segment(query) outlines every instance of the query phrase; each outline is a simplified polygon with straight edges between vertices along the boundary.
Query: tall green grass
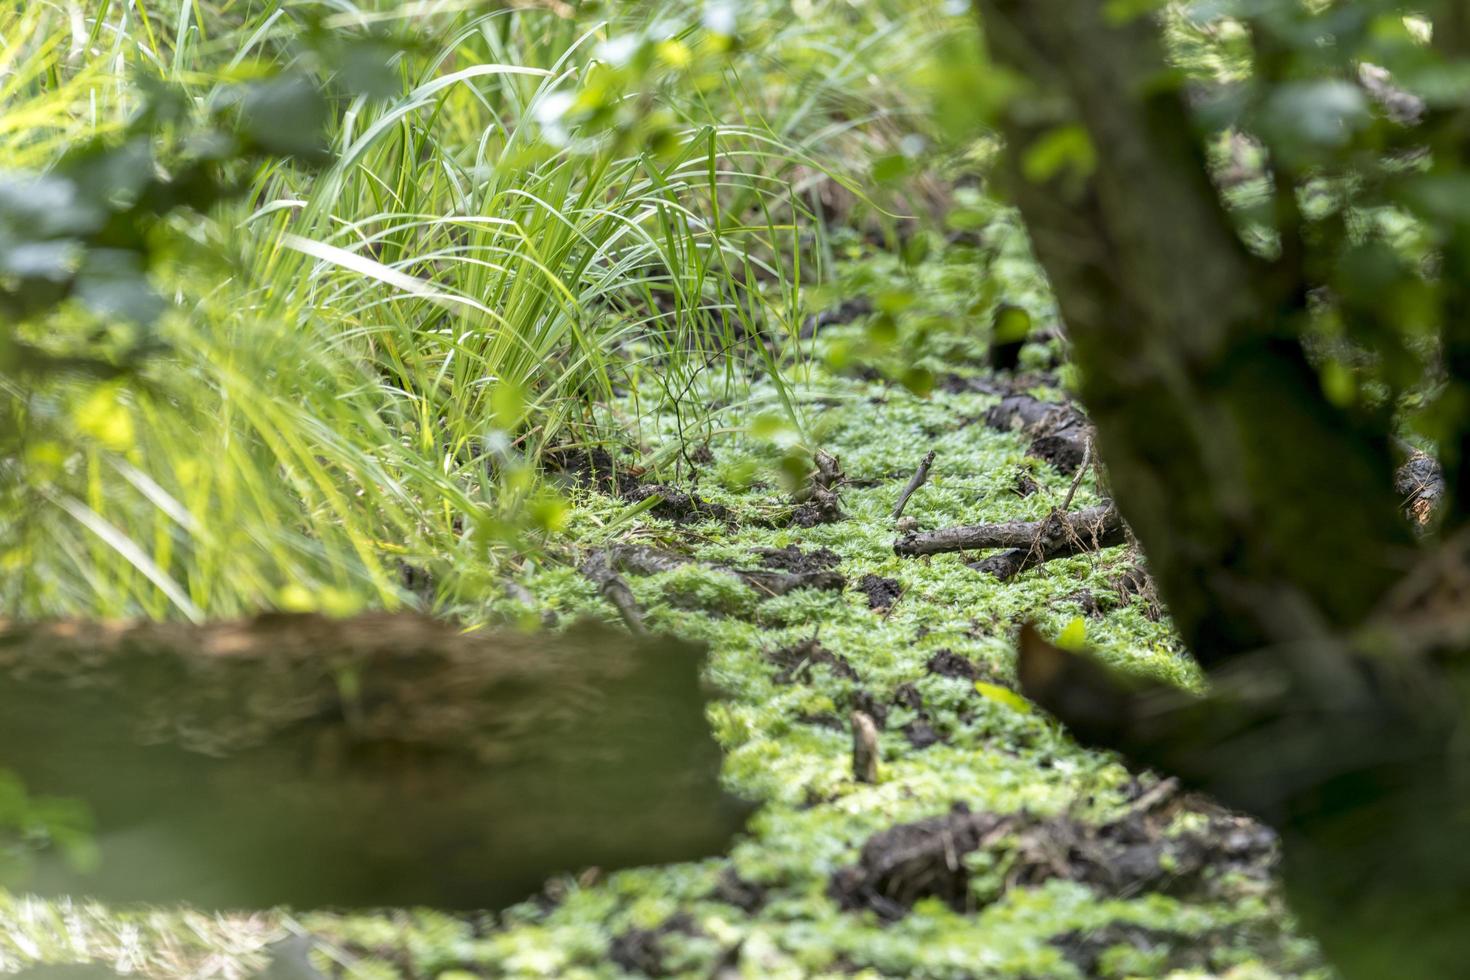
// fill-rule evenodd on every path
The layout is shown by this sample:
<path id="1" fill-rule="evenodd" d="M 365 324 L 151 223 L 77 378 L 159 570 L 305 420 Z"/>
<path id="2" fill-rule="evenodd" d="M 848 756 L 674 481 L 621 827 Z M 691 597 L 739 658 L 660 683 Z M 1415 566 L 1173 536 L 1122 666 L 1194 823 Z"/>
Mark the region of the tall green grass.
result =
<path id="1" fill-rule="evenodd" d="M 378 29 L 415 41 L 394 64 L 395 92 L 385 99 L 340 98 L 325 170 L 274 164 L 253 175 L 242 203 L 201 220 L 176 220 L 174 256 L 156 274 L 176 305 L 161 329 L 169 349 L 121 380 L 0 378 L 15 427 L 0 516 L 0 595 L 8 615 L 222 616 L 265 607 L 351 609 L 422 601 L 468 613 L 496 587 L 499 566 L 554 536 L 560 511 L 535 474 L 546 447 L 619 441 L 645 448 L 641 423 L 672 411 L 693 430 L 713 424 L 709 405 L 739 400 L 753 371 L 779 379 L 793 356 L 803 287 L 822 275 L 810 187 L 825 181 L 857 200 L 866 154 L 892 135 L 903 101 L 883 94 L 874 73 L 920 39 L 901 35 L 897 12 L 858 47 L 811 47 L 813 32 L 830 31 L 774 3 L 744 8 L 761 35 L 733 41 L 702 3 L 622 4 L 604 20 L 534 8 L 475 13 L 462 4 L 307 5 L 113 0 L 88 9 L 45 3 L 0 11 L 0 167 L 41 171 L 67 145 L 118 126 L 137 105 L 136 79 L 146 71 L 185 88 L 202 114 L 231 79 L 291 62 L 311 69 L 311 53 L 296 43 L 307 14 L 345 36 Z M 28 332 L 81 335 L 97 326 L 68 310 Z M 416 597 L 405 587 L 404 568 L 430 583 Z"/>

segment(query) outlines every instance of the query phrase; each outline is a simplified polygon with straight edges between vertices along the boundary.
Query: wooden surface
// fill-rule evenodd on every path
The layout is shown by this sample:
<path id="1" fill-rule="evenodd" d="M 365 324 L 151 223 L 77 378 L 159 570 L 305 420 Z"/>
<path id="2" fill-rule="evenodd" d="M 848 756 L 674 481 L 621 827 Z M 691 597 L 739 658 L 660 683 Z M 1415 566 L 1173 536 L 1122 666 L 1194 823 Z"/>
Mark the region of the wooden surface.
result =
<path id="1" fill-rule="evenodd" d="M 95 874 L 80 876 L 57 859 L 44 858 L 31 885 L 43 893 L 83 893 L 113 900 L 190 901 L 209 906 L 361 906 L 423 904 L 455 908 L 492 908 L 527 898 L 553 873 L 685 860 L 723 852 L 748 810 L 718 787 L 719 753 L 706 724 L 701 647 L 589 627 L 562 634 L 462 633 L 449 625 L 415 615 L 375 614 L 344 620 L 282 615 L 211 625 L 53 623 L 0 625 L 0 767 L 19 773 L 32 793 L 83 798 L 94 813 L 103 862 Z"/>

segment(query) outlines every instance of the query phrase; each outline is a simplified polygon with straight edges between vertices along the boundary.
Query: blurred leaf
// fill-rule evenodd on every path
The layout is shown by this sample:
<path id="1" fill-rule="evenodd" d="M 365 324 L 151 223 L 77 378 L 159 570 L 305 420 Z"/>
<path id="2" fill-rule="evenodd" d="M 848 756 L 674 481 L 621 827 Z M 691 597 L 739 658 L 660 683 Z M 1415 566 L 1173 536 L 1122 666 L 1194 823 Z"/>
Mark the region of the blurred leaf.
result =
<path id="1" fill-rule="evenodd" d="M 906 369 L 900 376 L 900 383 L 911 392 L 920 397 L 926 397 L 931 394 L 935 386 L 935 379 L 931 371 L 923 367 L 915 366 Z"/>
<path id="2" fill-rule="evenodd" d="M 994 343 L 1006 344 L 1024 341 L 1030 334 L 1032 327 L 1032 319 L 1027 311 L 1017 306 L 1005 305 L 997 311 L 994 324 Z"/>
<path id="3" fill-rule="evenodd" d="M 987 699 L 1007 707 L 1022 714 L 1031 714 L 1033 709 L 1031 705 L 1022 697 L 1013 691 L 1003 686 L 982 681 L 976 681 L 974 685 L 977 692 Z"/>
<path id="4" fill-rule="evenodd" d="M 871 176 L 874 181 L 881 184 L 889 184 L 899 181 L 910 173 L 911 167 L 910 161 L 904 154 L 896 153 L 879 157 L 873 163 L 871 169 Z"/>
<path id="5" fill-rule="evenodd" d="M 1096 165 L 1095 150 L 1086 129 L 1077 123 L 1053 128 L 1036 139 L 1026 150 L 1021 162 L 1022 174 L 1032 183 L 1046 183 L 1069 169 L 1077 177 L 1085 177 L 1091 174 Z"/>
<path id="6" fill-rule="evenodd" d="M 121 319 L 144 325 L 152 323 L 165 309 L 166 303 L 154 290 L 148 281 L 139 255 L 135 252 L 113 249 L 92 249 L 86 253 L 83 264 L 76 277 L 75 290 L 77 297 L 99 317 Z"/>
<path id="7" fill-rule="evenodd" d="M 95 388 L 73 411 L 73 421 L 79 431 L 91 437 L 110 450 L 121 452 L 131 448 L 135 441 L 135 430 L 132 416 L 128 408 L 121 402 L 117 385 L 103 385 Z"/>
<path id="8" fill-rule="evenodd" d="M 1087 628 L 1086 621 L 1080 616 L 1070 620 L 1054 641 L 1056 646 L 1062 649 L 1072 651 L 1081 651 L 1085 649 L 1087 637 Z"/>
<path id="9" fill-rule="evenodd" d="M 303 74 L 291 73 L 255 83 L 248 87 L 240 106 L 240 130 L 254 146 L 269 154 L 297 157 L 309 161 L 319 161 L 326 155 L 325 132 L 329 117 L 326 99 L 316 84 Z"/>

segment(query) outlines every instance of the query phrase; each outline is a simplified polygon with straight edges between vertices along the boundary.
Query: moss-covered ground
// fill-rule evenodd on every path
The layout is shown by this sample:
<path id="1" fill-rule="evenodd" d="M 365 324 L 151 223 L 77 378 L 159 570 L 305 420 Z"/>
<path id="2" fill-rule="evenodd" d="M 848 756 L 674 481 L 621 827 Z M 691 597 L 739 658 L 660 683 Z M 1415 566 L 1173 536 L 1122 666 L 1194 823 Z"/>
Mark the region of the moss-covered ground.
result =
<path id="1" fill-rule="evenodd" d="M 872 328 L 836 324 L 809 343 L 793 388 L 804 430 L 785 425 L 776 388 L 758 384 L 750 400 L 726 411 L 685 462 L 665 465 L 658 476 L 729 510 L 726 517 L 675 521 L 587 485 L 571 487 L 563 549 L 523 568 L 517 592 L 489 602 L 485 619 L 533 622 L 617 617 L 575 566 L 577 557 L 609 544 L 641 542 L 698 559 L 670 573 L 627 577 L 653 629 L 709 643 L 709 681 L 721 692 L 709 720 L 726 754 L 727 787 L 759 805 L 730 854 L 698 863 L 606 873 L 593 869 L 548 882 L 544 893 L 497 915 L 459 917 L 421 910 L 348 917 L 302 910 L 233 918 L 165 912 L 131 913 L 18 899 L 0 901 L 0 966 L 93 957 L 142 976 L 249 976 L 268 962 L 265 944 L 290 929 L 319 937 L 311 962 L 330 976 L 462 978 L 468 976 L 615 977 L 639 972 L 702 977 L 870 977 L 1294 976 L 1320 973 L 1311 943 L 1295 937 L 1271 882 L 1247 876 L 1190 893 L 1105 894 L 1062 874 L 1035 886 L 1006 883 L 1003 844 L 956 858 L 971 867 L 971 899 L 958 909 L 936 898 L 922 899 L 897 921 L 882 921 L 871 910 L 845 910 L 828 893 L 833 872 L 854 864 L 865 841 L 889 827 L 946 813 L 957 801 L 977 812 L 1059 815 L 1100 824 L 1118 816 L 1155 777 L 1128 773 L 1112 756 L 1079 748 L 1054 722 L 1005 691 L 1013 680 L 1014 634 L 1024 620 L 1100 652 L 1107 660 L 1188 686 L 1199 683 L 1193 664 L 1145 599 L 1118 594 L 1111 582 L 1141 559 L 1128 548 L 1051 562 L 1004 583 L 966 566 L 972 555 L 903 560 L 893 553 L 895 499 L 925 452 L 937 453 L 932 476 L 906 508 L 919 527 L 1043 517 L 1064 498 L 1073 480 L 1028 455 L 1025 437 L 988 428 L 981 419 L 996 398 L 955 380 L 981 374 L 963 340 L 947 348 L 928 338 L 917 356 L 938 384 L 922 397 L 874 372 L 830 369 L 871 344 Z M 809 527 L 789 525 L 790 494 L 775 475 L 794 443 L 819 446 L 842 460 L 842 520 Z M 829 548 L 848 584 L 844 591 L 805 589 L 766 599 L 716 566 L 760 567 L 759 550 L 793 545 L 806 554 Z M 871 785 L 853 780 L 848 713 L 858 705 L 881 716 L 879 779 Z M 851 669 L 813 661 L 785 671 L 770 655 L 813 639 Z M 861 585 L 865 575 L 896 581 L 898 600 L 874 608 Z M 668 445 L 669 433 L 649 433 L 621 459 L 631 468 Z M 966 660 L 989 686 L 929 666 L 942 650 Z M 1061 399 L 1054 377 L 1036 373 L 1039 394 Z M 1090 474 L 1078 490 L 1078 506 L 1098 500 Z"/>

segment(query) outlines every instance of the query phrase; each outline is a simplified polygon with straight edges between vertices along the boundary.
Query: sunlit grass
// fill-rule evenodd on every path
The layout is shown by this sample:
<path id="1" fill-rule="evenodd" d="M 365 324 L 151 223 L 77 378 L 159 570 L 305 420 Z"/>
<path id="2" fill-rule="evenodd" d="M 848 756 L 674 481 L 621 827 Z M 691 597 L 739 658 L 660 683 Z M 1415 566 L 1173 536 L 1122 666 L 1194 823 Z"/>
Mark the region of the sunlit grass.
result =
<path id="1" fill-rule="evenodd" d="M 540 453 L 557 444 L 623 443 L 653 466 L 677 456 L 643 437 L 669 412 L 694 439 L 741 399 L 752 374 L 799 382 L 802 288 L 822 279 L 822 231 L 809 190 L 822 181 L 861 202 L 863 168 L 903 100 L 878 101 L 875 69 L 894 57 L 902 10 L 872 9 L 865 42 L 852 49 L 810 44 L 824 29 L 779 5 L 751 19 L 763 33 L 744 45 L 726 46 L 699 3 L 623 4 L 604 22 L 528 8 L 481 14 L 461 3 L 334 7 L 324 22 L 333 30 L 387 29 L 415 42 L 395 64 L 397 95 L 340 100 L 326 169 L 270 164 L 251 178 L 244 199 L 205 220 L 174 220 L 175 254 L 154 272 L 176 306 L 160 330 L 169 348 L 115 383 L 86 378 L 1 379 L 16 427 L 0 534 L 1 602 L 8 613 L 205 618 L 276 607 L 342 611 L 423 601 L 402 586 L 405 566 L 428 573 L 428 602 L 473 618 L 497 588 L 505 563 L 541 546 L 562 517 L 536 474 Z M 0 14 L 0 168 L 41 171 L 67 147 L 119 128 L 140 103 L 137 79 L 152 74 L 182 88 L 204 115 L 226 83 L 269 65 L 310 58 L 295 43 L 305 5 L 178 2 L 33 5 Z M 619 90 L 606 69 L 639 44 L 656 54 Z M 34 331 L 89 329 L 70 312 Z M 803 424 L 794 400 L 784 399 L 793 425 Z"/>

